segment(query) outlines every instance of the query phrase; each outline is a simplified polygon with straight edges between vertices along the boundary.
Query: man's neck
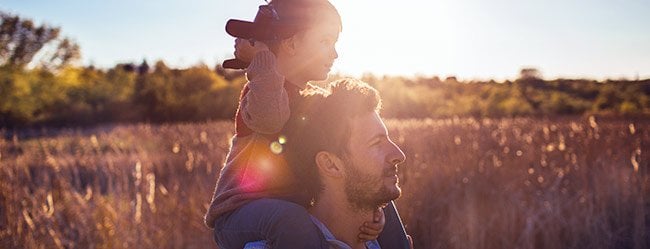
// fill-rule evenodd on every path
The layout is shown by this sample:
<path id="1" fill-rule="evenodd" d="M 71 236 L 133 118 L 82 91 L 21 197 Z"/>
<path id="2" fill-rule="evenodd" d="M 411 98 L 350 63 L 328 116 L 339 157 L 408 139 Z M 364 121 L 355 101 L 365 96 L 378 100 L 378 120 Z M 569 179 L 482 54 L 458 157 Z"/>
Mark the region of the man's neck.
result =
<path id="1" fill-rule="evenodd" d="M 326 225 L 335 238 L 347 244 L 354 249 L 365 249 L 365 243 L 359 240 L 358 235 L 360 231 L 359 229 L 363 224 L 364 222 L 371 221 L 373 217 L 373 211 L 361 210 L 353 209 L 351 205 L 348 202 L 345 196 L 337 196 L 335 191 L 328 191 L 328 194 L 323 194 L 312 208 L 308 211 Z"/>

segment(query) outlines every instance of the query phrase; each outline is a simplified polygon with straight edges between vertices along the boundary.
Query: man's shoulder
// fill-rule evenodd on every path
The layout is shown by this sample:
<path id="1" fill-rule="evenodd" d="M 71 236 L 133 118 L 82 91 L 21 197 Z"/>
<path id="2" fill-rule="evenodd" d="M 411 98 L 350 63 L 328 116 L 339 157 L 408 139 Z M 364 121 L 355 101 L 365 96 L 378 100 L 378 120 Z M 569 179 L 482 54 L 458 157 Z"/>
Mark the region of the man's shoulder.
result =
<path id="1" fill-rule="evenodd" d="M 320 230 L 331 249 L 351 249 L 351 247 L 343 242 L 336 239 L 326 226 L 326 225 L 319 220 L 315 216 L 309 215 L 312 221 Z M 245 245 L 244 249 L 269 249 L 270 247 L 265 240 L 250 242 Z M 366 248 L 371 249 L 381 249 L 379 243 L 375 240 L 366 242 Z"/>

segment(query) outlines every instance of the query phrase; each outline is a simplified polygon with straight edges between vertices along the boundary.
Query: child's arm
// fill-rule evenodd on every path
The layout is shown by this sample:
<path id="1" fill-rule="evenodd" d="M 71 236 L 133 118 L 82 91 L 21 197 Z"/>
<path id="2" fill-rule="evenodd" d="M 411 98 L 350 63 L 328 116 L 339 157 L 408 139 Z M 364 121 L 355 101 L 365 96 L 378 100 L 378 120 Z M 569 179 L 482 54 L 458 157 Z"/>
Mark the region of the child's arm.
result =
<path id="1" fill-rule="evenodd" d="M 405 230 L 398 212 L 393 201 L 391 201 L 384 209 L 386 219 L 386 223 L 382 232 L 377 240 L 382 247 L 384 248 L 407 249 L 411 248 L 409 240 Z"/>
<path id="2" fill-rule="evenodd" d="M 384 213 L 382 208 L 378 208 L 374 213 L 372 222 L 364 222 L 363 226 L 359 228 L 360 232 L 358 236 L 359 240 L 364 241 L 369 241 L 376 240 L 383 229 L 386 221 Z"/>
<path id="3" fill-rule="evenodd" d="M 235 47 L 236 49 L 235 56 L 244 59 L 250 58 L 251 62 L 247 70 L 247 77 L 249 81 L 247 85 L 249 89 L 247 93 L 243 96 L 240 102 L 239 112 L 246 126 L 257 133 L 272 134 L 279 132 L 289 118 L 289 109 L 288 96 L 284 86 L 285 78 L 277 71 L 276 58 L 274 54 L 269 50 L 267 46 L 260 42 L 255 42 L 255 46 L 251 46 L 248 41 L 242 40 L 238 40 Z"/>

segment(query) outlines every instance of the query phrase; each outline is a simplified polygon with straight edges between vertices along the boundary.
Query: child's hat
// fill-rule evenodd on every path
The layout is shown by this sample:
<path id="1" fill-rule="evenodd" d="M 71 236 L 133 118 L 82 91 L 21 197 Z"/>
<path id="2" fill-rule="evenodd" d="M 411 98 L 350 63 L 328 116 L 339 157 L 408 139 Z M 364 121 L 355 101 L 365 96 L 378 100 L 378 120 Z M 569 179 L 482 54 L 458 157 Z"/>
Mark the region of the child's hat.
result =
<path id="1" fill-rule="evenodd" d="M 298 27 L 298 25 L 292 24 L 289 19 L 281 20 L 278 15 L 272 4 L 261 5 L 253 22 L 241 20 L 231 19 L 226 23 L 226 32 L 232 36 L 248 40 L 263 41 L 269 41 L 289 37 Z M 223 68 L 239 69 L 243 69 L 247 67 L 249 63 L 236 59 L 231 59 L 223 62 Z"/>
<path id="2" fill-rule="evenodd" d="M 267 5 L 261 5 L 253 22 L 233 19 L 229 20 L 226 25 L 226 32 L 232 36 L 245 39 L 253 39 L 259 41 L 265 41 L 274 40 L 280 38 L 285 38 L 295 32 L 299 25 L 292 22 L 291 18 L 286 18 L 280 19 L 272 3 Z"/>

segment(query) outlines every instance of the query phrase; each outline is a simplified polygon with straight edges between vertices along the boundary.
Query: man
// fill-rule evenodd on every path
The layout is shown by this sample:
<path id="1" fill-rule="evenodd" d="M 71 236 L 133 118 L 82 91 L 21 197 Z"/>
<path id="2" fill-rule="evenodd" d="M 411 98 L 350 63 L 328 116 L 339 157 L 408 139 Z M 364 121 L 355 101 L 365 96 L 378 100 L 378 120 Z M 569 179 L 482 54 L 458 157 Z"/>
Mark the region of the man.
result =
<path id="1" fill-rule="evenodd" d="M 377 241 L 364 242 L 357 238 L 358 229 L 366 221 L 372 218 L 374 210 L 387 204 L 401 195 L 398 176 L 398 166 L 405 161 L 405 155 L 395 143 L 390 140 L 386 128 L 379 115 L 381 101 L 376 90 L 361 81 L 350 79 L 346 79 L 331 83 L 329 94 L 316 91 L 303 93 L 309 103 L 295 118 L 287 123 L 284 130 L 287 135 L 286 152 L 287 163 L 301 179 L 300 185 L 313 197 L 312 204 L 308 209 L 313 221 L 321 231 L 332 248 L 379 248 Z M 249 248 L 254 248 L 251 243 Z"/>
<path id="2" fill-rule="evenodd" d="M 341 21 L 337 9 L 327 1 L 297 0 L 274 0 L 260 7 L 254 22 L 230 20 L 225 28 L 227 32 L 237 38 L 235 55 L 241 66 L 247 67 L 247 77 L 249 81 L 242 92 L 235 120 L 235 135 L 223 169 L 220 173 L 210 205 L 205 216 L 205 224 L 214 230 L 215 240 L 220 248 L 242 248 L 247 241 L 267 239 L 271 248 L 325 248 L 319 239 L 320 233 L 312 223 L 309 215 L 303 207 L 302 190 L 293 186 L 294 177 L 289 173 L 281 155 L 277 155 L 274 144 L 283 135 L 278 133 L 293 113 L 302 108 L 303 100 L 298 91 L 308 87 L 308 81 L 326 79 L 333 62 L 338 56 L 335 47 L 341 27 Z M 385 230 L 383 219 L 370 219 L 367 226 L 358 229 L 360 239 L 373 240 L 378 237 L 388 243 L 404 245 L 407 238 L 395 209 L 392 205 L 386 208 Z M 391 248 L 408 248 L 391 244 Z M 385 216 L 378 209 L 379 217 Z M 275 229 L 279 227 L 290 229 Z"/>

